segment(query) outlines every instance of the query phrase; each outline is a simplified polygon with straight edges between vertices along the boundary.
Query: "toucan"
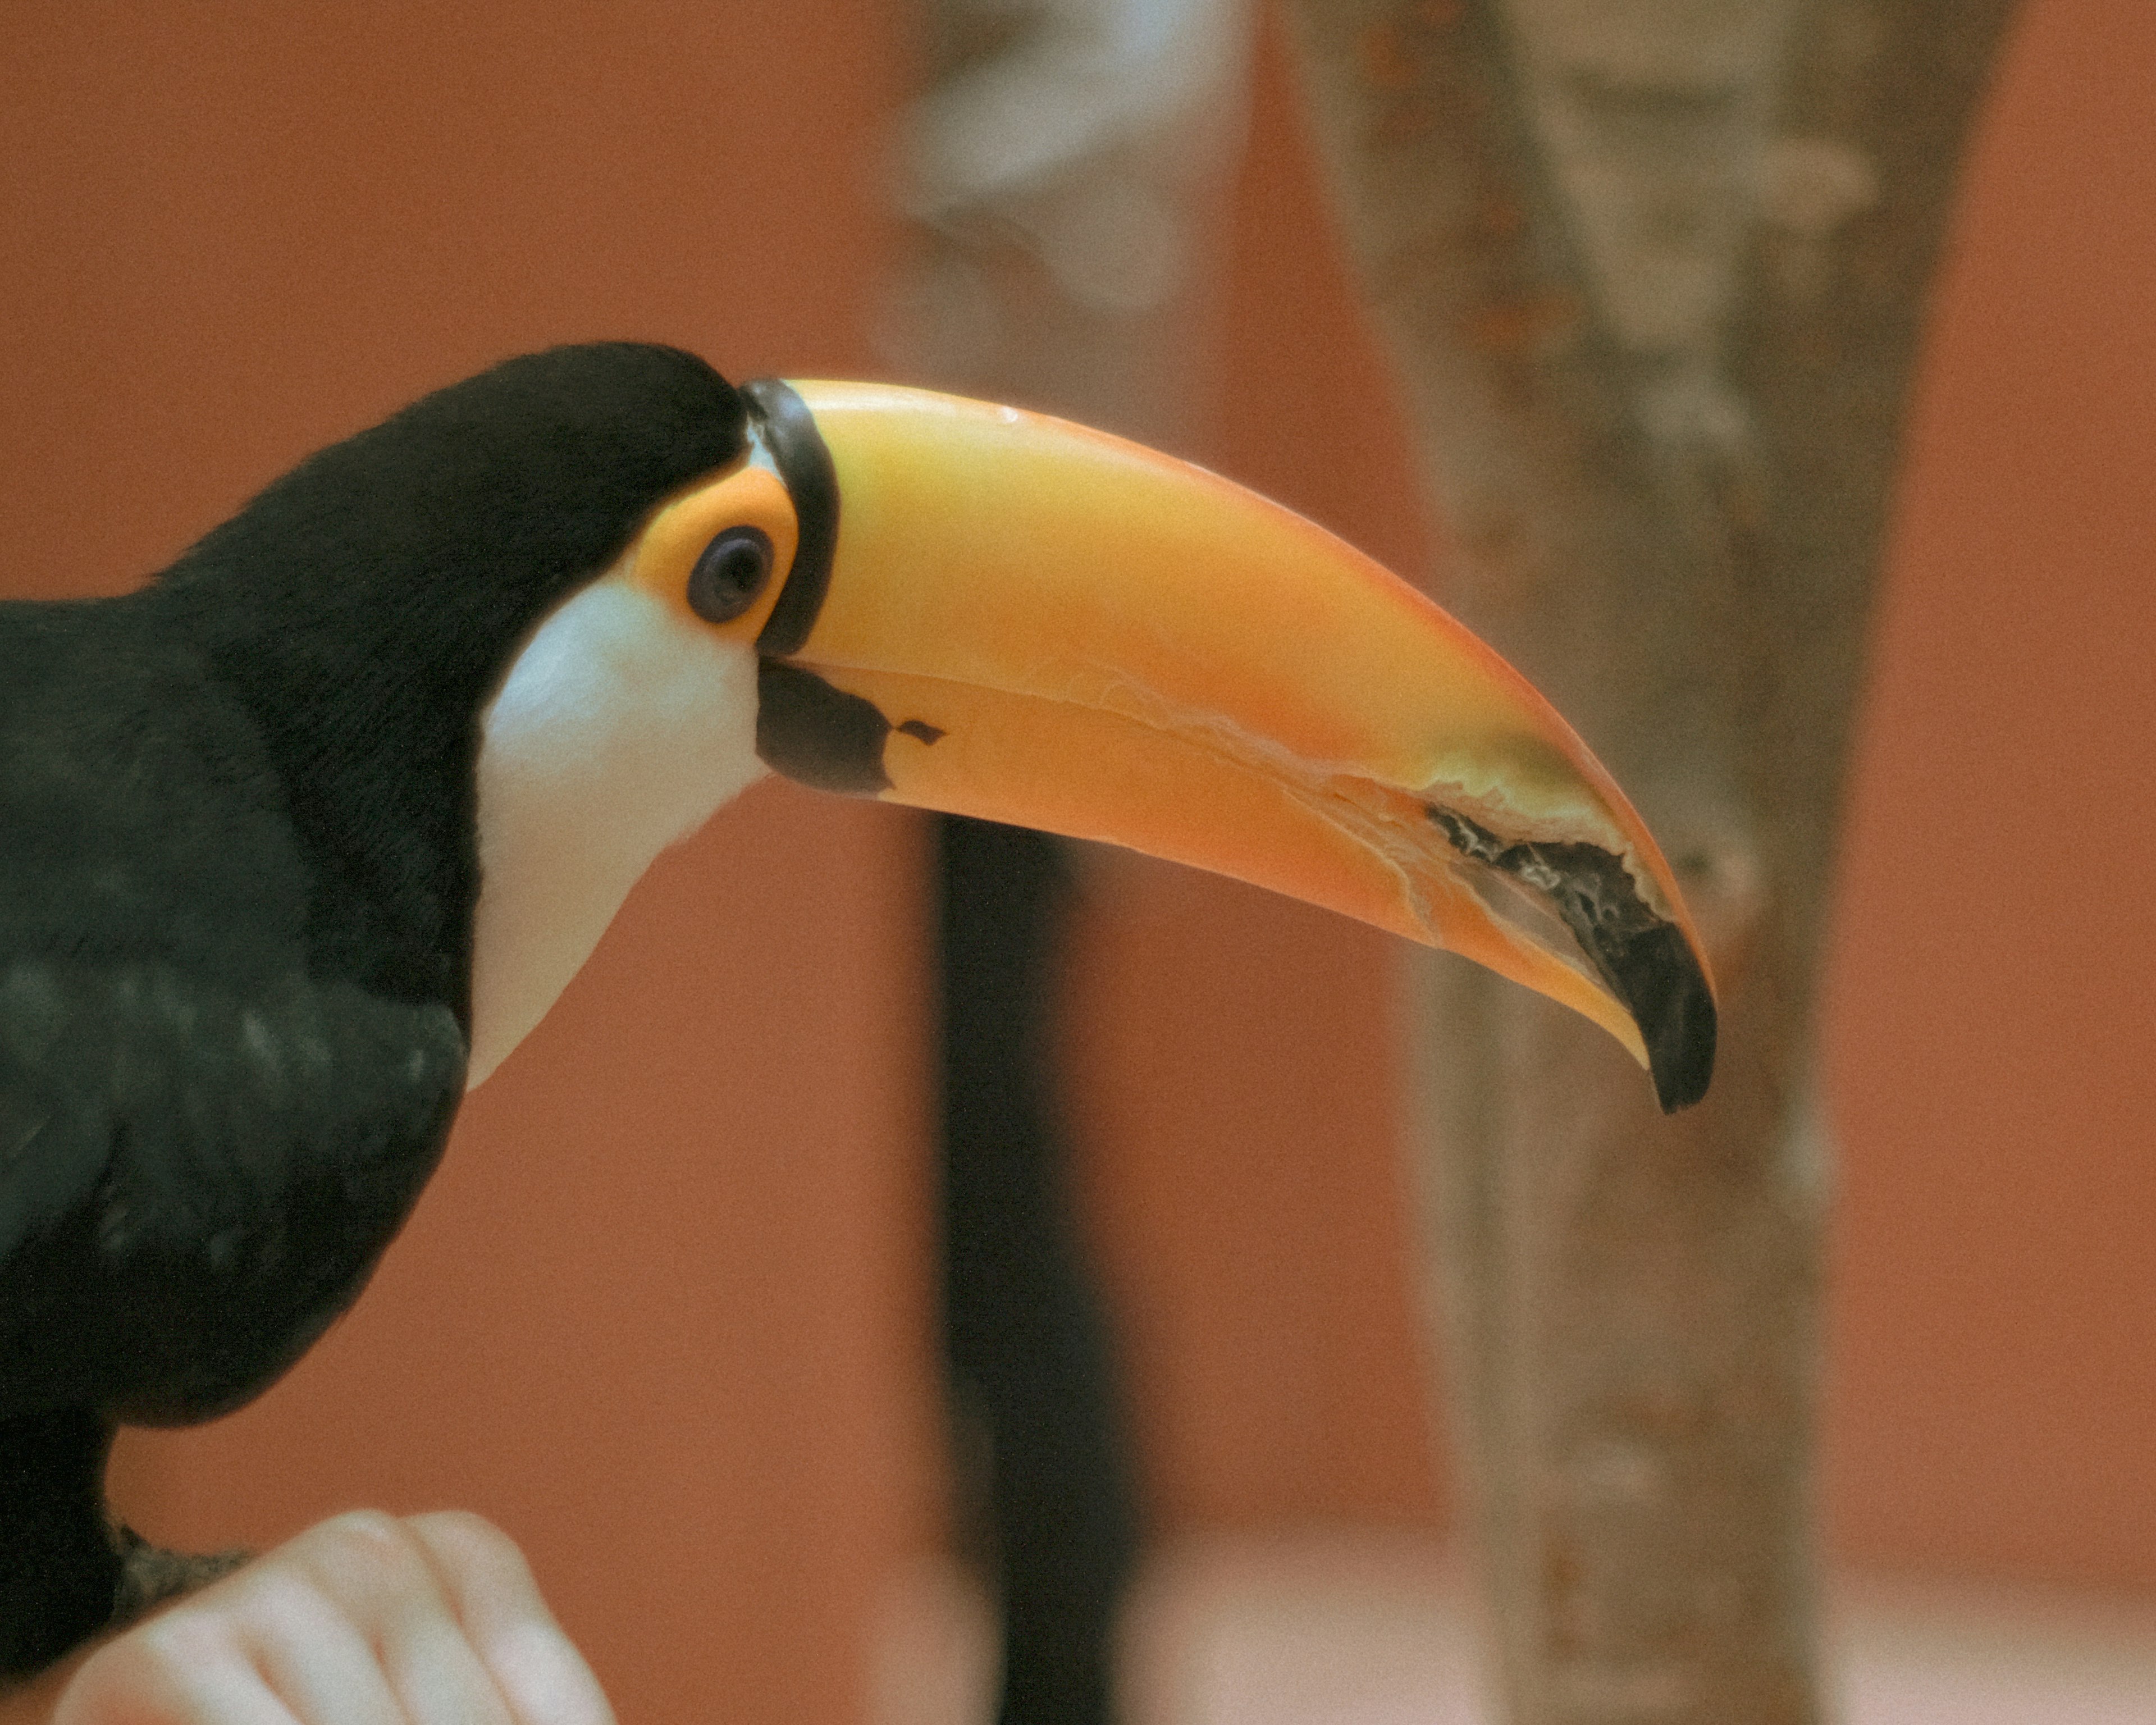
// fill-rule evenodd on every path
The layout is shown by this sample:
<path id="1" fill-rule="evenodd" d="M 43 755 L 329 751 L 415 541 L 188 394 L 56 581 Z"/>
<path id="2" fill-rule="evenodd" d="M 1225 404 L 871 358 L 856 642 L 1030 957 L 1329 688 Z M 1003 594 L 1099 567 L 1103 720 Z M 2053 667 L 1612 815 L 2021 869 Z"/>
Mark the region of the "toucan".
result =
<path id="1" fill-rule="evenodd" d="M 1712 984 L 1670 867 L 1611 778 L 1527 682 L 1419 593 L 1312 523 L 1198 467 L 1030 412 L 879 383 L 726 380 L 698 357 L 663 346 L 607 342 L 514 357 L 311 456 L 131 593 L 0 608 L 0 1673 L 34 1671 L 169 1586 L 174 1563 L 110 1517 L 102 1475 L 115 1427 L 213 1419 L 267 1388 L 353 1302 L 435 1167 L 459 1105 L 549 1009 L 649 862 L 768 770 L 817 788 L 1122 844 L 1276 888 L 1472 958 L 1588 1015 L 1645 1065 L 1666 1109 L 1697 1100 L 1714 1061 Z"/>

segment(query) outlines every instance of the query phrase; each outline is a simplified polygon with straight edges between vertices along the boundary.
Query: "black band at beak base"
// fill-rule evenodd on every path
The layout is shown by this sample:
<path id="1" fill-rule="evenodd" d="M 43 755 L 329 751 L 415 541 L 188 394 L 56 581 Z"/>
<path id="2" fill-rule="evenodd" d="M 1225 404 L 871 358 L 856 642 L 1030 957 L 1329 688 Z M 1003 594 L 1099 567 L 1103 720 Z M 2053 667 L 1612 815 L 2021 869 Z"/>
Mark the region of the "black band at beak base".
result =
<path id="1" fill-rule="evenodd" d="M 752 420 L 788 491 L 798 520 L 798 540 L 792 567 L 781 593 L 757 639 L 757 652 L 768 657 L 786 657 L 798 652 L 805 644 L 821 608 L 829 585 L 838 536 L 839 502 L 834 466 L 810 410 L 798 393 L 782 380 L 765 377 L 740 385 Z"/>

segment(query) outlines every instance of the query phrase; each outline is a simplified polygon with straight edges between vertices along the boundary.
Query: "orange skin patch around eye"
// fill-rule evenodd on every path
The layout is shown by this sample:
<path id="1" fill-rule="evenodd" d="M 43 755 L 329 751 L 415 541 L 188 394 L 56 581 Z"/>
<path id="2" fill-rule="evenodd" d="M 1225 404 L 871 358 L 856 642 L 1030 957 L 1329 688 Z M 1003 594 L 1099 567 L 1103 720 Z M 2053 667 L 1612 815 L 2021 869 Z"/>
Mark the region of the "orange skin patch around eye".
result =
<path id="1" fill-rule="evenodd" d="M 791 571 L 798 539 L 798 519 L 783 482 L 776 472 L 744 459 L 661 505 L 638 537 L 628 578 L 695 627 L 746 641 L 753 641 L 776 603 Z M 724 624 L 714 624 L 694 613 L 687 600 L 687 583 L 697 560 L 715 537 L 736 526 L 754 526 L 767 534 L 773 545 L 773 577 L 747 610 Z"/>

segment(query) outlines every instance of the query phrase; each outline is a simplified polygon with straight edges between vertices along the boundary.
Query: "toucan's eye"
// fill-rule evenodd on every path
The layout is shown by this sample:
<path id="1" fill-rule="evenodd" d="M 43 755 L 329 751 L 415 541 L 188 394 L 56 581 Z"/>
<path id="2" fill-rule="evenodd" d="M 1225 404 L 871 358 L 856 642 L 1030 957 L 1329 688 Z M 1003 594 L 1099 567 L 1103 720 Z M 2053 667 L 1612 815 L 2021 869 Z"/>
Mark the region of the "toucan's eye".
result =
<path id="1" fill-rule="evenodd" d="M 686 592 L 689 605 L 702 618 L 714 623 L 725 623 L 737 618 L 752 603 L 770 578 L 773 557 L 772 541 L 765 532 L 755 526 L 742 526 L 728 528 L 713 539 L 699 557 L 689 578 Z"/>

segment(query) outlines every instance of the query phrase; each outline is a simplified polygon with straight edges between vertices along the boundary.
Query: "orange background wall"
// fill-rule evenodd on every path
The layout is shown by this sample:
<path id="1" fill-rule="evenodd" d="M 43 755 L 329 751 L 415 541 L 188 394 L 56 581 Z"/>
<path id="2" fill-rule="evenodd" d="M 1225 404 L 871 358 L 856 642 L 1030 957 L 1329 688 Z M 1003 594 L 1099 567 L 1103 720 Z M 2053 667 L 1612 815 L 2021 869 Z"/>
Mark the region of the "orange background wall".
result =
<path id="1" fill-rule="evenodd" d="M 2156 13 L 2099 0 L 2033 0 L 1979 146 L 1927 375 L 1856 784 L 1825 1049 L 1845 1155 L 1830 1382 L 1828 1510 L 1837 1548 L 1875 1565 L 2031 1576 L 2156 1591 L 2156 1111 L 2146 979 L 2156 971 Z M 466 1109 L 445 1168 L 358 1312 L 260 1403 L 207 1430 L 130 1440 L 119 1482 L 130 1513 L 177 1543 L 268 1540 L 351 1502 L 476 1507 L 517 1534 L 629 1718 L 847 1719 L 859 1705 L 864 1649 L 894 1555 L 935 1537 L 939 1499 L 925 1276 L 916 831 L 902 814 L 766 787 L 661 864 L 549 1022 Z M 90 594 L 130 586 L 305 451 L 504 352 L 598 333 L 676 340 L 737 375 L 871 372 L 870 308 L 896 240 L 876 208 L 880 151 L 907 76 L 897 9 L 858 1 L 781 8 L 649 1 L 362 8 L 20 5 L 0 75 L 0 592 Z M 1074 1108 L 1090 1131 L 1082 1183 L 1122 1314 L 1157 1526 L 1443 1525 L 1394 1204 L 1391 951 L 1378 936 L 1251 891 L 1133 860 L 1100 867 L 1073 985 Z M 1380 372 L 1355 323 L 1269 41 L 1225 304 L 1228 383 L 1207 457 L 1440 584 Z"/>

